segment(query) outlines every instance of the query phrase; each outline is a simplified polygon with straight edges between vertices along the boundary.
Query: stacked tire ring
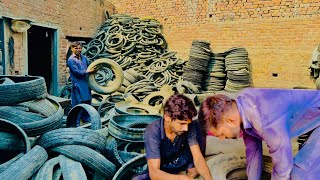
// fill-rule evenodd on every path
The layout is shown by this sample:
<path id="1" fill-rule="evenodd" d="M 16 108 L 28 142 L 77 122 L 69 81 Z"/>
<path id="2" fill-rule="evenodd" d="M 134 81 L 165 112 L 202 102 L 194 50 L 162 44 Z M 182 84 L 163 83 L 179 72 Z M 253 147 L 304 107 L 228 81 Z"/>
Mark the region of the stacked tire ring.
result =
<path id="1" fill-rule="evenodd" d="M 219 91 L 224 89 L 226 82 L 226 76 L 227 74 L 225 70 L 225 54 L 223 53 L 216 53 L 211 56 L 208 67 L 208 75 L 205 84 L 205 90 L 210 92 L 211 91 Z"/>
<path id="2" fill-rule="evenodd" d="M 4 94 L 3 92 L 5 98 L 10 93 L 12 101 L 6 100 L 7 104 L 3 104 L 3 106 L 0 106 L 0 118 L 5 119 L 14 123 L 18 125 L 26 132 L 28 136 L 35 136 L 40 135 L 44 133 L 53 129 L 59 128 L 62 122 L 63 111 L 59 103 L 54 100 L 50 98 L 45 98 L 47 95 L 45 82 L 43 77 L 27 77 L 21 76 L 9 77 L 5 77 L 12 80 L 8 83 L 0 85 L 0 90 L 3 89 L 8 88 Z M 16 99 L 16 97 L 20 97 L 19 93 L 22 93 L 23 89 L 30 95 L 25 95 L 26 97 L 20 99 Z M 7 105 L 12 105 L 15 104 L 15 106 L 4 106 Z M 26 102 L 21 102 L 21 100 L 26 100 Z M 34 85 L 38 89 L 34 89 Z"/>
<path id="3" fill-rule="evenodd" d="M 108 158 L 112 159 L 112 161 L 116 166 L 120 168 L 117 172 L 119 175 L 119 171 L 123 171 L 124 166 L 127 162 L 131 163 L 133 157 L 138 157 L 145 152 L 144 145 L 143 134 L 147 125 L 160 118 L 162 116 L 154 115 L 133 115 L 124 114 L 120 115 L 116 115 L 111 118 L 110 122 L 108 127 L 110 136 L 108 139 L 108 145 L 107 149 L 108 153 Z M 146 168 L 144 165 L 147 163 L 144 163 L 143 166 L 139 166 L 129 169 L 121 173 L 127 173 L 132 175 L 140 172 Z"/>
<path id="4" fill-rule="evenodd" d="M 159 91 L 160 87 L 156 86 L 156 84 L 152 81 L 148 79 L 143 79 L 133 84 L 129 85 L 126 89 L 124 93 L 130 93 L 134 95 L 140 99 L 141 100 L 142 100 L 148 95 L 153 92 L 158 91 Z"/>
<path id="5" fill-rule="evenodd" d="M 114 108 L 116 103 L 119 102 L 124 101 L 124 97 L 121 95 L 110 95 L 110 97 L 109 95 L 103 103 L 99 106 L 98 110 L 99 116 L 103 118 L 103 117 L 107 117 L 109 113 L 110 110 Z"/>
<path id="6" fill-rule="evenodd" d="M 246 49 L 244 48 L 231 48 L 228 52 L 228 54 L 225 59 L 226 69 L 228 77 L 226 84 L 225 90 L 231 92 L 236 92 L 240 90 L 250 86 L 249 78 L 249 72 L 248 53 Z"/>
<path id="7" fill-rule="evenodd" d="M 183 79 L 191 82 L 199 87 L 203 88 L 203 83 L 204 77 L 207 73 L 207 69 L 210 58 L 212 53 L 210 47 L 210 43 L 205 41 L 199 40 L 193 40 L 192 45 L 190 52 L 189 59 L 187 66 L 184 67 L 183 71 L 184 71 L 183 75 Z"/>
<path id="8" fill-rule="evenodd" d="M 124 80 L 122 85 L 118 91 L 118 92 L 123 93 L 125 92 L 128 87 L 134 84 L 139 81 L 143 78 L 145 78 L 145 76 L 141 76 L 137 71 L 132 68 L 130 69 L 128 69 L 124 71 L 123 70 Z"/>

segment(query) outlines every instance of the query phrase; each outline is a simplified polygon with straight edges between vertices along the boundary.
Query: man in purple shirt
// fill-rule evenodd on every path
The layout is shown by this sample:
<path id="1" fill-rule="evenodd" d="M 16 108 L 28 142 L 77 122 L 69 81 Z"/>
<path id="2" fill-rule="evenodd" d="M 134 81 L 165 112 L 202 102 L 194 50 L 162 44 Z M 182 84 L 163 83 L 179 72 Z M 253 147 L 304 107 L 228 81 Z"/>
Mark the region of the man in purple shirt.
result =
<path id="1" fill-rule="evenodd" d="M 217 94 L 206 98 L 202 103 L 199 112 L 199 121 L 201 129 L 206 132 L 222 139 L 227 138 L 236 138 L 242 135 L 246 146 L 247 172 L 249 180 L 259 180 L 262 172 L 262 141 L 266 141 L 273 164 L 272 179 L 292 179 L 296 180 L 303 179 L 319 179 L 320 169 L 320 91 L 314 90 L 265 89 L 252 88 L 247 88 L 242 91 L 236 99 L 232 99 L 224 95 Z M 292 151 L 291 138 L 297 137 L 311 131 L 311 135 L 293 159 Z"/>
<path id="2" fill-rule="evenodd" d="M 92 99 L 90 90 L 88 84 L 87 80 L 87 76 L 89 73 L 93 73 L 97 72 L 97 69 L 86 70 L 89 64 L 87 58 L 83 55 L 81 53 L 82 50 L 81 43 L 77 41 L 71 43 L 71 50 L 73 53 L 68 59 L 67 63 L 70 71 L 70 77 L 72 82 L 71 97 L 71 101 L 72 107 L 82 103 L 89 104 L 91 104 L 91 99 Z M 80 120 L 82 117 L 84 121 L 89 121 L 89 115 L 84 111 L 80 111 L 80 112 L 77 118 L 76 126 L 80 126 Z"/>

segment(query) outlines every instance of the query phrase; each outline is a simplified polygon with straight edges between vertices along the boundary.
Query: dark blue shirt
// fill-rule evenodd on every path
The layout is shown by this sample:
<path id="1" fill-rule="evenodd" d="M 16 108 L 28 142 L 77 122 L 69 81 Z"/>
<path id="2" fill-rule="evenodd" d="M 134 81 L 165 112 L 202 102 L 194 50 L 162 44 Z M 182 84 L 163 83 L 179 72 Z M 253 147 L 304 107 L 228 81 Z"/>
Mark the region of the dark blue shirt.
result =
<path id="1" fill-rule="evenodd" d="M 88 85 L 87 78 L 88 73 L 86 71 L 89 64 L 87 58 L 83 55 L 81 53 L 81 59 L 78 59 L 75 54 L 72 54 L 69 58 L 67 62 L 68 65 L 70 70 L 70 76 L 72 83 L 72 89 L 71 96 L 72 106 L 74 106 L 84 101 L 92 100 L 91 99 L 91 93 Z"/>
<path id="2" fill-rule="evenodd" d="M 166 172 L 170 173 L 175 174 L 186 169 L 194 167 L 193 160 L 190 149 L 190 146 L 198 144 L 197 138 L 197 134 L 196 125 L 195 121 L 189 124 L 188 130 L 189 131 L 181 135 L 176 136 L 173 142 L 166 136 L 164 126 L 164 122 L 163 118 L 160 119 L 147 126 L 144 136 L 146 152 L 146 159 L 160 159 L 161 161 L 160 165 L 160 169 Z"/>

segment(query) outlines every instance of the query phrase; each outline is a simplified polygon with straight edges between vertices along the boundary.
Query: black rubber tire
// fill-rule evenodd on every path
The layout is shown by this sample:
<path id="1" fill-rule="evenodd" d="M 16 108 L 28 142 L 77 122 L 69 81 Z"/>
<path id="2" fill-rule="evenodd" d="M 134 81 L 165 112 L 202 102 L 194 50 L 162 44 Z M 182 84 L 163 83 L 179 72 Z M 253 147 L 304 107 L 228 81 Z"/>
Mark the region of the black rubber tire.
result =
<path id="1" fill-rule="evenodd" d="M 118 152 L 121 158 L 124 163 L 128 162 L 128 161 L 137 156 L 141 154 L 137 153 L 131 152 L 120 151 Z"/>
<path id="2" fill-rule="evenodd" d="M 88 83 L 90 88 L 94 91 L 101 94 L 110 94 L 118 90 L 121 86 L 123 82 L 124 78 L 123 72 L 122 69 L 118 63 L 110 59 L 104 58 L 100 58 L 102 59 L 98 59 L 91 63 L 88 67 L 88 69 L 92 69 L 94 67 L 98 65 L 105 65 L 105 64 L 111 67 L 112 70 L 114 71 L 116 78 L 112 85 L 105 87 L 106 86 L 101 86 L 96 82 L 95 78 L 95 74 L 90 74 L 88 78 Z"/>
<path id="3" fill-rule="evenodd" d="M 23 152 L 25 148 L 25 142 L 24 144 L 23 139 L 20 138 L 19 135 L 11 133 L 3 132 L 0 131 L 0 148 L 1 150 L 10 151 L 14 151 Z"/>
<path id="4" fill-rule="evenodd" d="M 140 154 L 142 155 L 137 156 L 124 164 L 122 166 L 116 173 L 113 177 L 112 180 L 117 180 L 130 179 L 128 178 L 130 177 L 126 176 L 126 173 L 130 171 L 134 168 L 144 166 L 146 163 L 147 165 L 146 155 L 144 154 Z"/>
<path id="5" fill-rule="evenodd" d="M 32 180 L 52 180 L 54 168 L 55 166 L 59 166 L 59 157 L 55 157 L 55 158 L 50 159 L 44 163 L 44 165 L 40 168 L 36 174 L 34 174 Z"/>
<path id="6" fill-rule="evenodd" d="M 140 103 L 136 103 L 125 101 L 121 101 L 123 102 L 117 102 L 115 105 L 115 109 L 118 114 L 123 114 L 138 115 L 142 115 L 146 114 L 151 115 L 156 115 L 160 114 L 159 109 L 153 106 L 151 106 L 147 104 Z"/>
<path id="7" fill-rule="evenodd" d="M 46 149 L 50 149 L 58 146 L 67 145 L 81 145 L 89 147 L 93 149 L 96 149 L 100 151 L 100 152 L 104 152 L 107 141 L 107 138 L 102 135 L 94 130 L 82 128 L 61 128 L 59 129 L 53 130 L 46 133 L 41 136 L 38 140 L 38 144 L 44 148 Z"/>
<path id="8" fill-rule="evenodd" d="M 100 116 L 101 117 L 105 117 L 109 110 L 113 108 L 114 106 L 115 105 L 108 102 L 103 102 L 98 108 L 98 112 Z"/>
<path id="9" fill-rule="evenodd" d="M 15 156 L 15 157 L 8 161 L 0 165 L 0 174 L 5 170 L 13 163 L 24 155 L 24 153 L 21 153 Z"/>
<path id="10" fill-rule="evenodd" d="M 244 153 L 243 155 L 234 153 L 229 153 L 227 154 L 220 154 L 215 156 L 211 158 L 207 161 L 207 164 L 211 172 L 212 177 L 216 179 L 227 180 L 227 174 L 233 170 L 246 167 L 246 159 Z M 267 173 L 271 173 L 272 171 L 272 162 L 270 161 L 264 161 L 263 170 L 267 172 Z M 268 159 L 266 158 L 264 157 L 264 159 Z"/>
<path id="11" fill-rule="evenodd" d="M 56 169 L 54 169 L 53 174 L 52 180 L 58 180 L 62 179 L 62 171 L 60 167 L 60 166 Z"/>
<path id="12" fill-rule="evenodd" d="M 13 76 L 7 75 L 0 75 L 0 79 L 4 78 L 8 78 L 14 81 L 16 83 L 10 84 L 0 84 L 0 106 L 4 106 L 13 105 L 24 102 L 47 97 L 47 90 L 45 80 L 43 77 L 37 76 L 25 76 L 11 75 Z"/>
<path id="13" fill-rule="evenodd" d="M 19 106 L 0 106 L 0 118 L 10 120 L 10 121 L 19 125 L 24 123 L 28 123 L 33 122 L 40 121 L 44 119 L 45 119 L 45 117 L 40 115 L 40 114 L 35 113 L 23 110 L 24 109 L 19 108 Z"/>
<path id="14" fill-rule="evenodd" d="M 68 114 L 67 119 L 66 127 L 76 127 L 76 120 L 78 115 L 81 110 L 84 110 L 89 114 L 91 122 L 90 122 L 92 131 L 93 130 L 97 130 L 102 128 L 102 125 L 100 116 L 98 112 L 95 108 L 90 105 L 86 104 L 78 104 L 71 109 Z"/>
<path id="15" fill-rule="evenodd" d="M 161 117 L 162 116 L 154 115 L 114 115 L 110 120 L 109 127 L 108 125 L 109 131 L 109 133 L 114 137 L 120 139 L 124 141 L 135 142 L 142 142 L 144 141 L 143 136 L 145 130 L 145 126 L 144 128 L 132 128 L 132 126 L 137 125 L 142 125 L 146 126 L 156 120 L 160 119 Z"/>
<path id="16" fill-rule="evenodd" d="M 31 177 L 37 170 L 41 168 L 41 167 L 45 162 L 48 158 L 48 155 L 45 149 L 40 146 L 36 145 L 37 146 L 33 147 L 30 151 L 10 165 L 5 171 L 0 174 L 0 179 L 7 179 L 5 180 L 13 179 L 11 180 L 20 179 L 27 179 Z"/>
<path id="17" fill-rule="evenodd" d="M 88 147 L 77 145 L 64 145 L 66 146 L 61 146 L 50 149 L 53 151 L 64 155 L 76 161 L 78 161 L 84 164 L 94 170 L 105 178 L 110 179 L 112 178 L 116 171 L 116 169 L 115 165 L 105 158 L 104 156 Z"/>
<path id="18" fill-rule="evenodd" d="M 118 147 L 123 141 L 122 142 L 117 140 L 113 137 L 112 136 L 108 136 L 107 140 L 106 149 L 106 153 L 104 155 L 107 159 L 111 161 L 116 167 L 118 170 L 124 163 L 121 158 L 119 154 Z"/>
<path id="19" fill-rule="evenodd" d="M 43 134 L 51 130 L 59 128 L 62 122 L 63 114 L 63 110 L 59 103 L 49 97 L 47 99 L 51 101 L 51 102 L 56 108 L 56 112 L 51 116 L 42 120 L 33 122 L 19 124 L 20 127 L 26 132 L 28 136 L 35 136 Z"/>
<path id="20" fill-rule="evenodd" d="M 87 180 L 87 177 L 84 168 L 83 168 L 81 163 L 77 161 L 75 161 L 63 155 L 59 155 L 60 165 L 62 171 L 62 175 L 64 180 Z"/>
<path id="21" fill-rule="evenodd" d="M 16 134 L 23 140 L 25 148 L 24 149 L 24 153 L 27 153 L 31 148 L 29 139 L 27 135 L 23 129 L 16 124 L 13 123 L 7 120 L 1 119 L 0 120 L 0 130 L 1 132 L 5 132 L 9 133 Z"/>
<path id="22" fill-rule="evenodd" d="M 48 117 L 53 116 L 57 109 L 56 108 L 51 101 L 46 98 L 42 98 L 44 99 L 41 99 L 25 102 L 18 104 L 21 106 L 26 107 L 30 109 L 30 111 L 38 113 L 46 117 Z"/>
<path id="23" fill-rule="evenodd" d="M 59 94 L 59 97 L 69 99 L 71 99 L 71 94 L 72 84 L 68 84 L 64 85 Z"/>

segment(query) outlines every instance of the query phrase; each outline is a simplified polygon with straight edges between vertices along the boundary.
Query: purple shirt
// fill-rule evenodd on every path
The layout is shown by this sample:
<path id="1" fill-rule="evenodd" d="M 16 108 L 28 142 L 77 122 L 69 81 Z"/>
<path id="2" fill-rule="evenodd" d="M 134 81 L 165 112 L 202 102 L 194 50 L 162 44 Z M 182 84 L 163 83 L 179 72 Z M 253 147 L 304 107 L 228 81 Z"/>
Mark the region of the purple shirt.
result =
<path id="1" fill-rule="evenodd" d="M 301 135 L 320 126 L 320 91 L 315 90 L 277 89 L 246 88 L 241 92 L 236 100 L 236 103 L 242 119 L 244 131 L 243 133 L 243 137 L 246 147 L 247 169 L 248 179 L 260 179 L 262 168 L 262 140 L 264 140 L 269 148 L 269 152 L 274 165 L 272 175 L 272 179 L 289 179 L 293 165 L 292 148 L 290 139 Z M 319 156 L 319 154 L 315 154 L 315 156 Z"/>

